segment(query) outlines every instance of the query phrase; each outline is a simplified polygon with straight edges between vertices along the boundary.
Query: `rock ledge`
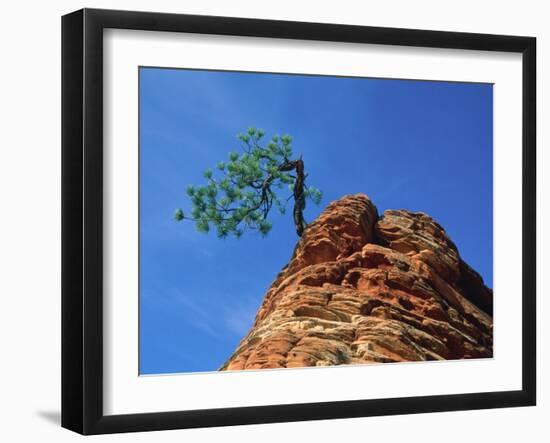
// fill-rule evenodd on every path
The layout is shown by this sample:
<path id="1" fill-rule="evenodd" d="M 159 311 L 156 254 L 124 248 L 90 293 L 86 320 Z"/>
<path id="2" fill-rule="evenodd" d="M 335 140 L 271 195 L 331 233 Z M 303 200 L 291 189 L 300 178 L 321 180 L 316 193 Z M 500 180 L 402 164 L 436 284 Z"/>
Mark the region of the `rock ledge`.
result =
<path id="1" fill-rule="evenodd" d="M 316 366 L 369 363 L 482 358 L 492 357 L 492 303 L 493 295 L 476 272 L 462 260 L 456 247 L 439 224 L 425 213 L 402 210 L 388 210 L 379 218 L 376 207 L 365 194 L 346 196 L 330 204 L 314 223 L 309 226 L 300 240 L 289 263 L 279 274 L 268 291 L 257 313 L 253 327 L 220 370 L 235 370 Z"/>

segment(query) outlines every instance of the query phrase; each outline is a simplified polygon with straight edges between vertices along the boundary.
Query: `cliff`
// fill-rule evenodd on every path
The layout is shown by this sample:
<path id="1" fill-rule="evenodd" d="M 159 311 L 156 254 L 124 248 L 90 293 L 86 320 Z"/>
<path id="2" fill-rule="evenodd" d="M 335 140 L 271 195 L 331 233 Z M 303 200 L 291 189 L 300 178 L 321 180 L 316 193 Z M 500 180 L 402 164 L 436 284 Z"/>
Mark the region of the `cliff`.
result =
<path id="1" fill-rule="evenodd" d="M 330 204 L 314 223 L 307 228 L 297 245 L 290 261 L 279 274 L 269 289 L 257 313 L 253 327 L 220 370 L 234 370 L 390 362 L 477 358 L 492 357 L 492 290 L 485 286 L 480 276 L 460 258 L 457 248 L 440 225 L 425 213 L 402 210 L 388 210 L 379 218 L 376 208 L 366 195 L 348 195 Z"/>

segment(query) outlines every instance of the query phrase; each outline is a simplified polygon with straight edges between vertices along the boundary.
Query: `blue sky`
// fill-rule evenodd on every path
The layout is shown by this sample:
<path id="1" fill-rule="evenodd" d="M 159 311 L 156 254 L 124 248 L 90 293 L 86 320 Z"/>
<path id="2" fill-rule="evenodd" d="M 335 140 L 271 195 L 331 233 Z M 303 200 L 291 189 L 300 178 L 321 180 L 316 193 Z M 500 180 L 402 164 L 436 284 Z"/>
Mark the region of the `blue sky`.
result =
<path id="1" fill-rule="evenodd" d="M 240 149 L 236 134 L 251 126 L 263 128 L 268 136 L 287 133 L 293 136 L 294 153 L 303 155 L 310 184 L 324 191 L 321 205 L 308 204 L 305 218 L 312 221 L 329 202 L 349 193 L 367 193 L 382 213 L 385 209 L 404 209 L 423 211 L 437 219 L 457 245 L 463 258 L 483 276 L 487 285 L 492 287 L 492 85 L 480 84 L 349 78 L 140 68 L 140 374 L 214 371 L 226 360 L 249 329 L 263 296 L 280 269 L 287 263 L 297 239 L 291 217 L 274 214 L 272 232 L 265 238 L 249 232 L 243 238 L 220 240 L 214 234 L 199 234 L 191 222 L 176 223 L 172 217 L 177 206 L 189 211 L 191 204 L 185 192 L 186 186 L 204 184 L 203 171 L 226 159 L 228 152 Z"/>

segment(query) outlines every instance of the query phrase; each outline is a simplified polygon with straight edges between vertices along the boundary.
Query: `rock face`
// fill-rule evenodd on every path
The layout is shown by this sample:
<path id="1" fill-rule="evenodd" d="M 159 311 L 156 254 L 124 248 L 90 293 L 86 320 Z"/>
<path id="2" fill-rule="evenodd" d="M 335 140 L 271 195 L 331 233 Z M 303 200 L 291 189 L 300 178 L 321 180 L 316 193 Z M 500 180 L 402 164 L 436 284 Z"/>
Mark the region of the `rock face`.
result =
<path id="1" fill-rule="evenodd" d="M 309 226 L 295 248 L 292 258 L 270 287 L 258 312 L 253 327 L 220 370 L 234 370 L 390 362 L 477 358 L 492 357 L 492 290 L 485 286 L 480 276 L 461 259 L 456 247 L 439 224 L 424 213 L 401 210 L 388 210 L 379 218 L 376 208 L 366 195 L 360 194 L 347 196 L 330 204 L 314 223 Z"/>

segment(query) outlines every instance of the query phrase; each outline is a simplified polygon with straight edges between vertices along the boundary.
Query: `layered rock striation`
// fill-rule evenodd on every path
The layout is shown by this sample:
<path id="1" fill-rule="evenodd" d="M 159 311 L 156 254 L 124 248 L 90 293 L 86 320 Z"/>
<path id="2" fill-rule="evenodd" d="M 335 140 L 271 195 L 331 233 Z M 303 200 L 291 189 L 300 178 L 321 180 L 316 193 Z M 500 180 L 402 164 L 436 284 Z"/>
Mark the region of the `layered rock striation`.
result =
<path id="1" fill-rule="evenodd" d="M 308 227 L 299 241 L 289 263 L 279 274 L 269 289 L 257 313 L 253 327 L 220 370 L 234 370 L 320 366 L 371 363 L 459 359 L 491 357 L 493 344 L 492 290 L 485 286 L 481 277 L 461 259 L 457 248 L 439 224 L 425 213 L 402 210 L 388 210 L 379 218 L 376 208 L 365 194 L 346 196 L 330 204 L 314 223 Z"/>

